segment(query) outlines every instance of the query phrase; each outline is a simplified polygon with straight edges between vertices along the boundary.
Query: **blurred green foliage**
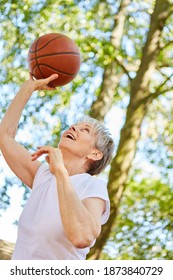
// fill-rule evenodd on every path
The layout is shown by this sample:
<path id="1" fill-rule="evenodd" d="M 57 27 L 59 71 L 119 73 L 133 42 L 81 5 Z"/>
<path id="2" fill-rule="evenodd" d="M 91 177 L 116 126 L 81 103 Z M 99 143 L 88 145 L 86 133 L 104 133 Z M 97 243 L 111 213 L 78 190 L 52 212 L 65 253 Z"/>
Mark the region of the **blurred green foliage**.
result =
<path id="1" fill-rule="evenodd" d="M 123 260 L 123 259 L 130 260 L 156 260 L 160 259 L 165 260 L 173 259 L 173 189 L 168 185 L 159 180 L 147 178 L 139 179 L 140 170 L 135 170 L 128 183 L 128 187 L 125 192 L 122 200 L 120 206 L 119 214 L 115 225 L 104 252 L 103 258 L 107 259 L 108 258 Z"/>
<path id="2" fill-rule="evenodd" d="M 2 0 L 0 7 L 0 61 L 1 65 L 0 70 L 1 93 L 0 98 L 0 120 L 3 116 L 6 109 L 22 82 L 28 78 L 27 53 L 32 42 L 38 37 L 46 33 L 54 32 L 66 34 L 78 44 L 81 54 L 81 69 L 73 82 L 66 86 L 49 93 L 41 91 L 34 94 L 23 113 L 19 127 L 17 139 L 31 151 L 41 144 L 57 145 L 62 131 L 84 113 L 88 112 L 93 101 L 97 98 L 103 78 L 104 68 L 117 58 L 127 69 L 131 79 L 135 77 L 139 66 L 144 42 L 145 42 L 155 1 L 147 0 L 143 1 L 133 0 L 127 8 L 126 20 L 120 47 L 115 49 L 111 41 L 112 31 L 116 22 L 115 16 L 121 1 L 105 0 L 67 1 L 55 0 L 29 0 L 17 1 L 13 0 L 7 1 Z M 135 170 L 138 163 L 134 165 L 127 185 L 125 194 L 121 202 L 118 218 L 115 227 L 105 248 L 103 258 L 108 259 L 173 259 L 172 230 L 173 225 L 172 214 L 173 205 L 172 180 L 171 174 L 173 153 L 172 140 L 173 121 L 171 92 L 173 82 L 171 78 L 161 89 L 166 93 L 153 102 L 143 125 L 141 139 L 138 145 L 136 157 L 140 156 L 144 161 L 148 160 L 149 168 L 152 164 L 160 173 L 160 180 L 153 178 L 148 171 L 148 178 Z M 172 72 L 172 63 L 173 53 L 172 49 L 173 21 L 172 15 L 167 21 L 160 44 L 162 49 L 158 57 L 158 67 L 150 85 L 150 92 L 154 93 L 160 85 Z M 124 119 L 129 98 L 129 77 L 123 71 L 121 65 L 117 63 L 116 68 L 117 73 L 123 73 L 115 92 L 112 105 L 124 109 Z M 12 175 L 1 180 L 0 197 L 1 208 L 6 209 L 10 203 L 10 198 L 8 190 L 14 183 L 24 187 Z M 27 188 L 24 193 L 24 201 L 28 194 Z M 116 121 L 119 122 L 119 116 L 115 116 Z M 0 171 L 3 175 L 3 170 L 0 165 Z"/>

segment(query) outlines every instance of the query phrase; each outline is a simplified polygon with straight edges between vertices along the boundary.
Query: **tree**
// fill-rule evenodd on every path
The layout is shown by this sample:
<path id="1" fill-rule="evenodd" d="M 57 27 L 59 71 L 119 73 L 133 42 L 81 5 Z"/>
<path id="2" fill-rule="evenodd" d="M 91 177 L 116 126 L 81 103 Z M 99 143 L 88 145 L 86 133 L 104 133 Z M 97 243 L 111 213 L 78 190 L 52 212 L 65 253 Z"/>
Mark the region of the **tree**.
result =
<path id="1" fill-rule="evenodd" d="M 117 150 L 110 169 L 108 187 L 111 200 L 111 216 L 108 223 L 104 226 L 102 234 L 91 251 L 90 258 L 97 259 L 102 257 L 101 253 L 106 241 L 114 232 L 114 226 L 117 222 L 116 218 L 125 189 L 128 188 L 128 176 L 140 136 L 142 122 L 147 115 L 147 110 L 153 105 L 155 100 L 159 101 L 161 96 L 165 96 L 172 91 L 172 61 L 171 56 L 172 36 L 172 16 L 173 6 L 170 0 L 145 1 L 133 0 L 106 1 L 96 0 L 90 1 L 89 6 L 87 1 L 63 1 L 59 0 L 39 1 L 28 0 L 19 3 L 14 0 L 2 1 L 0 19 L 2 23 L 1 28 L 1 87 L 3 93 L 0 98 L 1 117 L 21 82 L 27 78 L 27 52 L 31 43 L 36 37 L 49 32 L 62 32 L 72 37 L 80 47 L 82 62 L 80 73 L 73 82 L 67 86 L 49 94 L 40 91 L 37 99 L 34 95 L 28 104 L 21 120 L 18 137 L 25 133 L 29 136 L 22 140 L 24 145 L 31 149 L 42 143 L 52 143 L 52 135 L 54 141 L 58 141 L 61 132 L 72 120 L 86 112 L 102 121 L 117 103 L 123 104 L 126 112 L 126 117 Z M 9 203 L 8 190 L 14 179 L 10 178 L 4 178 L 1 196 L 3 207 L 7 207 Z M 50 116 L 54 122 L 50 123 Z M 128 99 L 129 105 L 125 107 Z M 27 126 L 27 131 L 23 129 Z M 48 131 L 53 131 L 51 135 Z M 21 182 L 16 182 L 19 186 Z"/>
<path id="2" fill-rule="evenodd" d="M 127 109 L 126 120 L 121 132 L 121 136 L 116 155 L 112 161 L 111 168 L 109 175 L 109 184 L 108 182 L 109 193 L 111 200 L 111 213 L 109 221 L 103 228 L 102 233 L 97 240 L 96 244 L 90 254 L 94 259 L 99 259 L 103 246 L 108 238 L 117 215 L 119 204 L 125 188 L 128 176 L 128 173 L 135 155 L 136 147 L 137 142 L 140 136 L 140 128 L 143 120 L 147 112 L 147 108 L 154 99 L 165 92 L 165 86 L 171 78 L 173 74 L 166 76 L 161 84 L 157 85 L 152 93 L 150 91 L 150 85 L 152 81 L 151 77 L 152 77 L 158 66 L 158 57 L 159 55 L 163 29 L 168 18 L 173 13 L 173 5 L 168 1 L 157 0 L 155 6 L 153 13 L 151 17 L 150 27 L 146 41 L 143 48 L 141 62 L 138 70 L 134 79 L 131 79 L 129 74 L 130 81 L 130 101 Z M 171 84 L 170 88 L 167 88 L 168 91 L 173 89 Z"/>

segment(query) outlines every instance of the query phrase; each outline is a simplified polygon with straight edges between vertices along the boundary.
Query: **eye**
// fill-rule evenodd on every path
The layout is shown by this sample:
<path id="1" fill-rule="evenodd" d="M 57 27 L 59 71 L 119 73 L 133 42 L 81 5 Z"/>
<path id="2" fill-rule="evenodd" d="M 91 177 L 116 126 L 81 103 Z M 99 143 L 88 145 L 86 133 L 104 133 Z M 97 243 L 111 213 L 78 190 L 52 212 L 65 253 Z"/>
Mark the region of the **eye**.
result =
<path id="1" fill-rule="evenodd" d="M 90 132 L 89 128 L 84 128 L 80 130 L 83 131 L 87 131 L 89 133 Z"/>

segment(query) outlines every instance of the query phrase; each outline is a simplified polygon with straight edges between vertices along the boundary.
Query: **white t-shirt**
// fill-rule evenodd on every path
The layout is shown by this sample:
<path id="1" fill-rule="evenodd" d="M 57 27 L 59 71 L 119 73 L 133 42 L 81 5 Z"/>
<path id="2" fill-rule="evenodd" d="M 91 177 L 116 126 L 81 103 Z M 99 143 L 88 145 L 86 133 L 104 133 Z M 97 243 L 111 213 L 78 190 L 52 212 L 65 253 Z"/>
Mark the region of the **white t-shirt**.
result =
<path id="1" fill-rule="evenodd" d="M 30 196 L 19 219 L 18 236 L 12 259 L 15 260 L 52 260 L 50 259 L 59 260 L 84 260 L 90 248 L 78 249 L 70 242 L 66 236 L 61 219 L 59 207 L 56 178 L 49 170 L 49 166 L 44 164 L 40 166 L 34 179 L 32 191 Z M 103 180 L 96 178 L 86 173 L 74 175 L 69 177 L 76 193 L 81 200 L 91 197 L 99 197 L 106 201 L 106 209 L 102 216 L 101 223 L 104 224 L 109 219 L 110 207 L 106 184 Z M 93 246 L 95 242 L 91 245 Z"/>

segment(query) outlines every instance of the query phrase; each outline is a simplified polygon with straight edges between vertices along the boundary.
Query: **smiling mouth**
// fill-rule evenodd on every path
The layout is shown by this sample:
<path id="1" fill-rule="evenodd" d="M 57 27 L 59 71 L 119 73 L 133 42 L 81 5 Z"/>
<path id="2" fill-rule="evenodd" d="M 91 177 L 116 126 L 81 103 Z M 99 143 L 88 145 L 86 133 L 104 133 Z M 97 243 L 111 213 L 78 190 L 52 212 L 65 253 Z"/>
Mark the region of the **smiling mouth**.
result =
<path id="1" fill-rule="evenodd" d="M 67 138 L 72 140 L 76 140 L 74 136 L 70 133 L 68 133 L 64 136 Z"/>

